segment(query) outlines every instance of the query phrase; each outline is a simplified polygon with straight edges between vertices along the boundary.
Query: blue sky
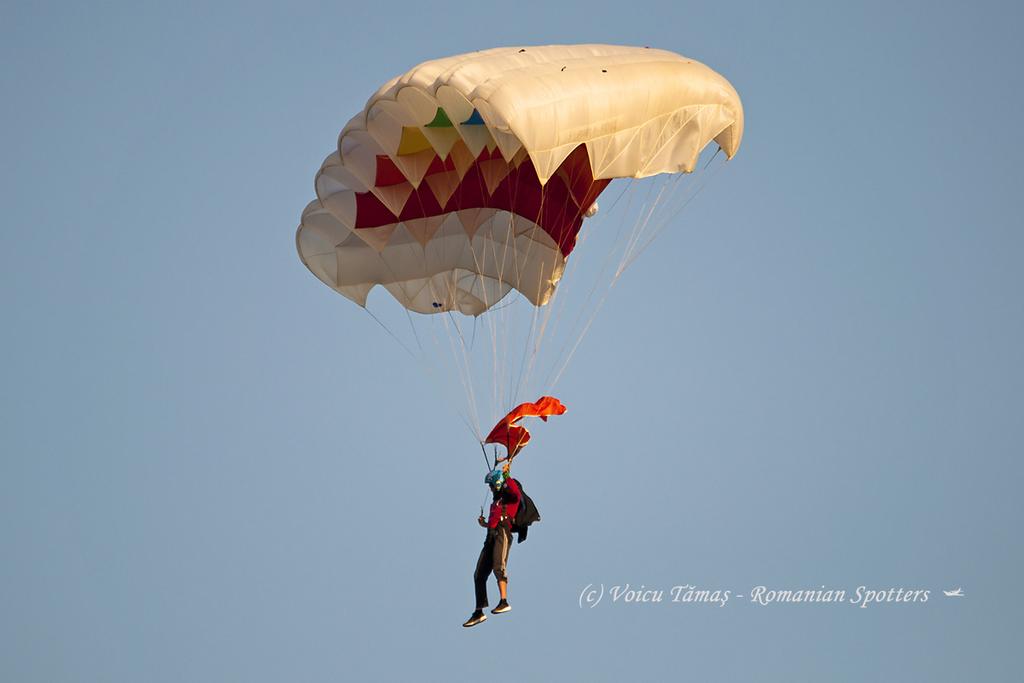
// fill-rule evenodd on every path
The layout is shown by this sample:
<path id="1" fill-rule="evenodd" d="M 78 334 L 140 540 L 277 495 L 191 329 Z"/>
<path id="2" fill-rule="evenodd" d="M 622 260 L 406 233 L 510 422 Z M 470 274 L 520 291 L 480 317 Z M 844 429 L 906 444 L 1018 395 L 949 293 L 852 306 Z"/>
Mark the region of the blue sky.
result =
<path id="1" fill-rule="evenodd" d="M 1015 675 L 1023 552 L 1019 541 L 1024 327 L 1019 212 L 1020 12 L 1013 4 L 823 3 L 410 5 L 321 3 L 109 4 L 6 3 L 0 11 L 0 191 L 4 209 L 0 245 L 0 678 L 11 681 L 516 679 L 565 680 L 1007 680 Z M 296 258 L 293 233 L 317 168 L 346 121 L 381 83 L 425 59 L 494 46 L 579 42 L 653 45 L 697 58 L 729 77 L 743 98 L 748 125 L 742 149 L 616 285 L 556 391 L 571 412 L 534 429 L 534 442 L 516 468 L 545 518 L 510 558 L 512 612 L 466 632 L 459 625 L 472 607 L 471 573 L 482 536 L 473 521 L 484 493 L 479 447 L 406 355 L 369 317 L 316 281 Z M 933 591 L 926 604 L 756 606 L 577 605 L 583 587 L 593 584 L 724 588 L 909 587 Z M 944 599 L 939 591 L 963 585 L 966 598 Z"/>

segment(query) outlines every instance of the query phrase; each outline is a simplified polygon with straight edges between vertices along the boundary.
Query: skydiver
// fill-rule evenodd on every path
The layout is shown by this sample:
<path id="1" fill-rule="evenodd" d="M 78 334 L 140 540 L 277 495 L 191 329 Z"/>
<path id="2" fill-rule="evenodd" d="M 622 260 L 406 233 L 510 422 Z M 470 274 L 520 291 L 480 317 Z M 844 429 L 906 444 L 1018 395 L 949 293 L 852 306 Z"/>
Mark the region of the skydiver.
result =
<path id="1" fill-rule="evenodd" d="M 509 462 L 503 467 L 496 467 L 486 475 L 485 482 L 491 489 L 493 496 L 487 520 L 482 513 L 476 521 L 487 531 L 474 574 L 476 608 L 463 626 L 472 627 L 486 620 L 484 609 L 488 606 L 487 585 L 488 575 L 493 572 L 498 584 L 500 601 L 490 613 L 497 614 L 511 610 L 507 600 L 507 563 L 511 542 L 511 527 L 521 500 L 521 491 L 516 481 L 510 478 L 508 472 Z"/>

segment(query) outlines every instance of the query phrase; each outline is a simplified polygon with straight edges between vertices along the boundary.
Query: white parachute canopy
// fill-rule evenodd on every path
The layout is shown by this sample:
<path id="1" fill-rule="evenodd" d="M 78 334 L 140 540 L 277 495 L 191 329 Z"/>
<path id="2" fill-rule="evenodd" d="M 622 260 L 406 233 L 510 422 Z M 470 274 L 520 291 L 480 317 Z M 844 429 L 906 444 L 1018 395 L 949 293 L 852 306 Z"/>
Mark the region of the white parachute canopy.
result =
<path id="1" fill-rule="evenodd" d="M 698 62 L 664 50 L 600 45 L 579 45 L 494 49 L 426 62 L 384 85 L 340 133 L 337 151 L 328 155 L 316 179 L 317 201 L 308 206 L 297 234 L 297 247 L 302 260 L 321 281 L 362 306 L 373 286 L 382 285 L 405 307 L 419 313 L 459 312 L 478 316 L 515 288 L 535 305 L 544 305 L 554 292 L 583 221 L 610 179 L 692 172 L 704 147 L 715 140 L 729 158 L 739 148 L 744 118 L 738 95 L 725 78 Z"/>
<path id="2" fill-rule="evenodd" d="M 305 209 L 295 238 L 300 259 L 321 282 L 366 309 L 371 291 L 379 285 L 401 304 L 406 321 L 371 314 L 411 353 L 432 368 L 432 377 L 458 376 L 465 395 L 467 424 L 481 439 L 481 403 L 492 421 L 528 396 L 552 391 L 615 280 L 700 188 L 680 192 L 679 179 L 697 169 L 702 151 L 714 141 L 726 159 L 737 153 L 743 133 L 743 109 L 736 91 L 725 78 L 701 63 L 665 50 L 603 45 L 498 48 L 425 62 L 382 86 L 340 132 L 336 149 L 327 155 L 315 179 L 316 198 Z M 580 287 L 575 300 L 563 293 L 580 261 L 582 243 L 594 232 L 608 256 L 595 272 L 605 285 Z M 597 217 L 598 196 L 619 177 L 625 185 Z M 395 331 L 407 322 L 411 333 L 403 338 Z M 438 371 L 441 357 L 450 357 L 451 367 Z M 544 348 L 556 349 L 550 359 L 541 359 Z M 631 179 L 659 176 L 638 184 Z"/>

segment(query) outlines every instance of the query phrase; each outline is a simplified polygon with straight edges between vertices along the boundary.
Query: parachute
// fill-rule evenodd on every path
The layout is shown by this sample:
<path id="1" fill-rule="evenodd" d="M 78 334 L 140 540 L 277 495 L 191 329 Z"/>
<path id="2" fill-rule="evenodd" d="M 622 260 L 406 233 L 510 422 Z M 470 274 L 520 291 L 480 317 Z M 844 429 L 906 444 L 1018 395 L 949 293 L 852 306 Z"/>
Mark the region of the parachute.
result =
<path id="1" fill-rule="evenodd" d="M 452 311 L 479 316 L 515 288 L 537 307 L 550 301 L 586 214 L 611 179 L 693 171 L 700 151 L 714 139 L 730 159 L 739 147 L 743 126 L 742 106 L 734 89 L 724 78 L 700 63 L 663 50 L 597 45 L 494 49 L 426 62 L 384 85 L 340 133 L 337 152 L 328 155 L 316 179 L 317 199 L 305 209 L 296 242 L 301 259 L 322 282 L 363 307 L 373 286 L 382 285 L 407 309 L 424 314 Z"/>
<path id="2" fill-rule="evenodd" d="M 736 91 L 726 79 L 703 64 L 666 50 L 604 45 L 559 45 L 497 48 L 425 62 L 383 85 L 339 133 L 336 150 L 327 156 L 315 178 L 316 199 L 304 209 L 295 239 L 301 261 L 324 284 L 364 308 L 374 287 L 384 288 L 404 308 L 422 356 L 435 363 L 439 354 L 422 347 L 432 337 L 417 331 L 418 318 L 441 320 L 453 355 L 454 370 L 465 390 L 470 426 L 483 444 L 477 405 L 489 392 L 480 388 L 481 370 L 473 362 L 478 317 L 490 334 L 490 345 L 483 345 L 491 368 L 491 416 L 503 414 L 527 389 L 549 318 L 537 315 L 540 308 L 550 311 L 586 221 L 616 220 L 614 201 L 596 217 L 598 196 L 617 178 L 675 177 L 695 171 L 702 151 L 713 141 L 729 159 L 738 151 L 743 132 L 743 109 Z M 558 346 L 559 355 L 545 381 L 556 381 L 590 323 L 580 315 L 569 340 Z M 637 225 L 649 223 L 656 205 L 672 193 L 663 189 L 643 203 Z M 616 278 L 643 244 L 635 231 L 628 236 L 626 256 L 615 272 Z M 525 306 L 526 332 L 516 333 L 507 320 Z M 526 302 L 518 308 L 508 295 L 514 291 Z M 553 388 L 542 383 L 541 394 Z"/>

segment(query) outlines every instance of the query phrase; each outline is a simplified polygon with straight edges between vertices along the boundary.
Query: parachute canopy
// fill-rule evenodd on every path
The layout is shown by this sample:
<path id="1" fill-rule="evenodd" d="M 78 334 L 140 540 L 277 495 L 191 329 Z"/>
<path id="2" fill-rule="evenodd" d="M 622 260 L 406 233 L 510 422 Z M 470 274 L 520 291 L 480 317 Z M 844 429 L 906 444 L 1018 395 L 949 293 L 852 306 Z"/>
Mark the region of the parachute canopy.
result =
<path id="1" fill-rule="evenodd" d="M 406 308 L 421 313 L 457 312 L 479 316 L 515 288 L 536 307 L 551 299 L 584 219 L 612 178 L 692 172 L 702 149 L 714 140 L 730 159 L 739 147 L 743 131 L 743 110 L 737 93 L 725 78 L 698 62 L 664 50 L 602 45 L 578 45 L 493 49 L 426 62 L 385 84 L 341 131 L 336 151 L 326 158 L 316 178 L 317 199 L 306 207 L 295 239 L 302 262 L 325 284 L 363 307 L 373 286 L 382 285 Z"/>
<path id="2" fill-rule="evenodd" d="M 535 402 L 520 404 L 499 421 L 485 439 L 484 443 L 500 444 L 506 446 L 508 458 L 515 455 L 530 441 L 531 436 L 526 428 L 517 423 L 523 418 L 530 416 L 540 417 L 543 421 L 547 421 L 547 417 L 553 415 L 563 415 L 566 411 L 566 407 L 556 398 L 549 396 L 543 396 Z"/>

